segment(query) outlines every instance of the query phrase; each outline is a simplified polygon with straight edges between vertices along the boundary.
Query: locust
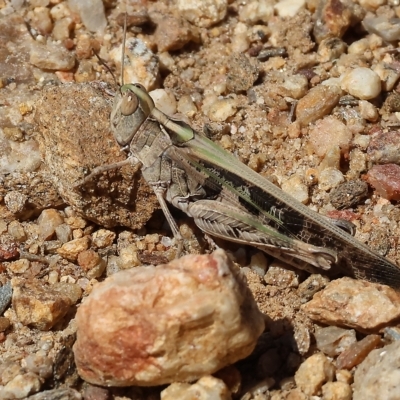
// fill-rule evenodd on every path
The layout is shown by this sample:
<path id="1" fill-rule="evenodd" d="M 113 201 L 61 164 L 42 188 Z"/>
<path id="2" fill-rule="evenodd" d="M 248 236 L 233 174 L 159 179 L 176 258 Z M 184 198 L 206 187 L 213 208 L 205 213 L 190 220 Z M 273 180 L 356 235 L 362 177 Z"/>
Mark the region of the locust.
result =
<path id="1" fill-rule="evenodd" d="M 129 153 L 125 161 L 95 169 L 78 184 L 84 183 L 100 172 L 119 167 L 129 163 L 140 166 L 143 177 L 153 189 L 178 245 L 178 255 L 182 250 L 183 239 L 168 207 L 167 203 L 181 210 L 194 220 L 195 224 L 207 235 L 244 245 L 250 245 L 296 268 L 330 275 L 343 274 L 357 278 L 388 285 L 400 290 L 400 268 L 353 237 L 352 223 L 341 220 L 332 220 L 311 210 L 237 159 L 234 155 L 228 152 L 202 134 L 192 129 L 188 123 L 165 114 L 157 108 L 146 89 L 138 83 L 122 84 L 115 96 L 110 118 L 111 128 L 118 144 Z"/>

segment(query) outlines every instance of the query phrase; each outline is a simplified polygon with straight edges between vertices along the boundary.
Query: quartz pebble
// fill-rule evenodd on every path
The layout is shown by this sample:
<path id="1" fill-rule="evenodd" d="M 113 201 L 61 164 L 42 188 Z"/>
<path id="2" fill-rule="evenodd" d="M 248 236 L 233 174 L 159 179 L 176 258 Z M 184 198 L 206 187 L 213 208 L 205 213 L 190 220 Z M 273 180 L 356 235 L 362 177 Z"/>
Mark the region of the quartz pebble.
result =
<path id="1" fill-rule="evenodd" d="M 341 278 L 329 283 L 324 290 L 315 294 L 311 301 L 302 306 L 302 310 L 312 319 L 320 323 L 351 327 L 364 332 L 376 330 L 383 326 L 400 317 L 400 295 L 394 290 L 385 285 L 381 285 L 349 278 Z"/>
<path id="2" fill-rule="evenodd" d="M 396 164 L 400 164 L 400 154 L 399 150 L 400 146 L 400 131 L 392 131 L 384 132 L 380 131 L 372 135 L 367 151 L 369 160 L 374 163 L 381 164 L 387 164 L 391 163 Z"/>
<path id="3" fill-rule="evenodd" d="M 395 164 L 387 164 L 385 165 L 376 165 L 371 168 L 366 175 L 366 179 L 369 184 L 374 187 L 378 194 L 384 198 L 390 200 L 400 200 L 400 166 Z"/>
<path id="4" fill-rule="evenodd" d="M 74 346 L 75 360 L 80 377 L 93 384 L 116 386 L 142 385 L 151 386 L 180 381 L 190 381 L 214 372 L 250 354 L 264 328 L 264 320 L 241 276 L 221 249 L 210 255 L 199 256 L 192 255 L 155 267 L 138 267 L 116 273 L 94 288 L 90 295 L 77 311 L 77 340 Z"/>
<path id="5" fill-rule="evenodd" d="M 54 209 L 43 210 L 38 218 L 37 222 L 39 229 L 39 237 L 43 240 L 48 240 L 52 237 L 55 232 L 56 228 L 64 222 L 64 218 L 60 214 L 60 212 Z"/>
<path id="6" fill-rule="evenodd" d="M 301 126 L 307 126 L 309 123 L 314 122 L 326 115 L 329 114 L 339 101 L 341 94 L 341 89 L 336 85 L 318 85 L 310 90 L 304 97 L 299 100 L 296 109 L 296 117 Z"/>
<path id="7" fill-rule="evenodd" d="M 161 392 L 161 400 L 190 400 L 194 399 L 199 400 L 231 400 L 231 396 L 227 387 L 223 381 L 212 376 L 204 376 L 195 383 L 194 384 L 184 383 L 173 383 Z"/>
<path id="8" fill-rule="evenodd" d="M 365 18 L 363 21 L 363 25 L 369 33 L 374 33 L 381 37 L 386 41 L 391 42 L 400 40 L 400 18 L 389 18 L 384 15 L 380 15 L 382 16 Z"/>
<path id="9" fill-rule="evenodd" d="M 106 267 L 106 262 L 101 258 L 99 254 L 93 250 L 89 249 L 83 251 L 79 253 L 77 260 L 78 264 L 82 267 L 86 274 L 89 279 L 95 278 L 99 278 L 103 273 Z"/>
<path id="10" fill-rule="evenodd" d="M 334 188 L 335 188 L 344 181 L 344 177 L 341 171 L 338 170 L 334 168 L 327 168 L 320 172 L 318 179 L 318 185 L 319 189 L 326 191 L 328 191 Z"/>
<path id="11" fill-rule="evenodd" d="M 310 127 L 309 136 L 310 143 L 316 154 L 321 157 L 326 155 L 331 148 L 339 146 L 340 148 L 345 150 L 349 148 L 352 137 L 352 133 L 346 125 L 333 116 L 328 116 L 316 122 L 314 126 Z"/>
<path id="12" fill-rule="evenodd" d="M 62 257 L 67 259 L 68 260 L 72 261 L 76 261 L 80 252 L 81 252 L 88 249 L 90 244 L 90 240 L 89 237 L 85 236 L 84 237 L 76 239 L 74 239 L 64 244 L 58 249 L 57 248 L 57 253 Z"/>
<path id="13" fill-rule="evenodd" d="M 328 278 L 318 274 L 311 274 L 307 279 L 300 283 L 298 290 L 298 293 L 302 303 L 306 302 L 311 299 L 314 295 L 316 293 L 320 290 L 326 286 L 329 281 Z"/>
<path id="14" fill-rule="evenodd" d="M 351 400 L 353 392 L 351 387 L 348 383 L 342 382 L 328 382 L 322 386 L 322 396 L 323 400 Z"/>
<path id="15" fill-rule="evenodd" d="M 45 45 L 37 42 L 35 42 L 31 49 L 29 62 L 35 66 L 42 69 L 47 70 L 55 70 L 68 71 L 72 69 L 75 65 L 75 55 L 67 50 L 62 46 L 49 43 Z"/>
<path id="16" fill-rule="evenodd" d="M 105 248 L 112 245 L 113 241 L 114 241 L 116 236 L 115 232 L 108 230 L 104 229 L 100 229 L 93 233 L 92 237 L 92 241 L 94 245 L 98 248 Z"/>
<path id="17" fill-rule="evenodd" d="M 358 342 L 353 343 L 352 345 L 340 354 L 336 361 L 336 365 L 338 369 L 346 369 L 350 370 L 355 366 L 361 363 L 370 352 L 374 349 L 382 345 L 381 338 L 379 335 L 369 335 L 364 338 Z"/>
<path id="18" fill-rule="evenodd" d="M 314 334 L 316 341 L 316 345 L 318 349 L 328 356 L 333 357 L 338 355 L 357 341 L 356 336 L 356 332 L 352 328 L 351 330 L 333 326 L 317 329 Z"/>
<path id="19" fill-rule="evenodd" d="M 400 365 L 400 340 L 380 349 L 373 350 L 359 366 L 355 371 L 353 388 L 354 388 L 353 400 L 380 400 L 397 399 L 400 391 L 400 381 L 398 377 Z"/>
<path id="20" fill-rule="evenodd" d="M 299 286 L 299 277 L 297 273 L 289 267 L 282 263 L 278 261 L 274 261 L 269 267 L 267 272 L 264 276 L 264 280 L 267 284 L 276 286 L 282 288 L 290 288 L 290 287 L 294 288 Z"/>
<path id="21" fill-rule="evenodd" d="M 281 0 L 273 6 L 279 16 L 284 18 L 285 17 L 293 17 L 298 14 L 301 10 L 305 8 L 306 2 L 305 0 Z"/>
<path id="22" fill-rule="evenodd" d="M 320 392 L 323 384 L 334 379 L 335 368 L 323 353 L 316 353 L 304 361 L 296 372 L 295 375 L 295 381 L 297 386 L 307 395 L 318 395 Z"/>
<path id="23" fill-rule="evenodd" d="M 274 3 L 270 0 L 251 0 L 245 3 L 244 3 L 242 8 L 240 9 L 239 16 L 240 21 L 253 25 L 258 22 L 262 22 L 266 24 L 271 20 L 269 19 L 273 16 L 274 10 Z"/>
<path id="24" fill-rule="evenodd" d="M 29 372 L 17 375 L 3 387 L 0 391 L 0 398 L 5 399 L 24 399 L 29 395 L 38 392 L 41 386 L 41 383 L 39 378 L 36 374 Z"/>
<path id="25" fill-rule="evenodd" d="M 90 0 L 86 1 L 74 0 L 68 0 L 68 5 L 71 10 L 78 13 L 83 23 L 88 30 L 92 32 L 102 33 L 104 30 L 107 24 L 103 2 L 102 0 Z"/>
<path id="26" fill-rule="evenodd" d="M 16 314 L 18 319 L 23 325 L 28 326 L 45 331 L 49 330 L 63 318 L 72 304 L 71 298 L 57 290 L 54 290 L 52 286 L 48 286 L 37 280 L 23 281 L 15 286 L 12 297 L 12 306 Z"/>
<path id="27" fill-rule="evenodd" d="M 125 51 L 124 77 L 124 82 L 134 82 L 140 83 L 148 90 L 153 90 L 157 85 L 159 74 L 159 63 L 157 58 L 144 41 L 139 38 L 131 38 L 126 40 Z M 120 68 L 121 62 L 122 43 L 120 46 L 111 50 L 110 57 L 118 68 Z"/>
<path id="28" fill-rule="evenodd" d="M 177 0 L 176 4 L 180 14 L 189 21 L 195 25 L 201 27 L 208 27 L 215 24 L 224 19 L 227 12 L 227 8 L 228 4 L 227 0 L 204 0 L 200 2 L 196 0 Z"/>
<path id="29" fill-rule="evenodd" d="M 4 201 L 6 206 L 8 210 L 15 214 L 21 213 L 24 209 L 26 203 L 28 199 L 26 195 L 20 192 L 16 191 L 9 191 L 4 198 Z"/>
<path id="30" fill-rule="evenodd" d="M 303 181 L 302 177 L 298 175 L 292 175 L 289 179 L 282 183 L 281 187 L 283 191 L 289 194 L 293 197 L 298 201 L 304 204 L 308 202 L 309 198 L 308 187 Z"/>
<path id="31" fill-rule="evenodd" d="M 177 103 L 174 95 L 171 91 L 163 89 L 156 89 L 148 93 L 153 100 L 157 108 L 167 115 L 171 116 L 175 114 L 177 109 Z"/>
<path id="32" fill-rule="evenodd" d="M 211 121 L 218 122 L 223 122 L 227 120 L 227 119 L 235 114 L 237 110 L 237 100 L 230 98 L 225 99 L 217 100 L 211 104 L 207 110 L 207 115 Z"/>
<path id="33" fill-rule="evenodd" d="M 364 67 L 354 68 L 354 69 L 347 72 L 341 76 L 341 88 L 353 96 L 362 100 L 367 100 L 372 99 L 376 97 L 380 94 L 381 90 L 381 81 L 379 75 L 370 69 Z"/>

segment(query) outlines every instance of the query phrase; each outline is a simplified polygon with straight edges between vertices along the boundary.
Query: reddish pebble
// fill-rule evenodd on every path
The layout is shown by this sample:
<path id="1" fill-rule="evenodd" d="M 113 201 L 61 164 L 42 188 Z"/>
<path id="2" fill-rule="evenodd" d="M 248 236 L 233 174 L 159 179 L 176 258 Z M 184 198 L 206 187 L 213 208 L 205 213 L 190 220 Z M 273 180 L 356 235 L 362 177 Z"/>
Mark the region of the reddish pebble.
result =
<path id="1" fill-rule="evenodd" d="M 373 186 L 379 195 L 388 200 L 400 200 L 400 166 L 395 164 L 388 164 L 384 165 L 376 165 L 371 168 L 366 175 L 366 179 L 369 184 Z"/>

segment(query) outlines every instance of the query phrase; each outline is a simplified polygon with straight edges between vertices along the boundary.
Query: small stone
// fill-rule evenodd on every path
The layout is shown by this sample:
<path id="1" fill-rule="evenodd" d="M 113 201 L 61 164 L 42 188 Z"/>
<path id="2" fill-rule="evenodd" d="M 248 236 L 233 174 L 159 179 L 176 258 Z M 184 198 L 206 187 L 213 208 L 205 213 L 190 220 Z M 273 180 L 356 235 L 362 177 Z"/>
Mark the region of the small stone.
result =
<path id="1" fill-rule="evenodd" d="M 48 210 L 43 210 L 39 217 L 38 216 L 37 222 L 39 229 L 39 236 L 41 240 L 50 240 L 55 232 L 57 227 L 63 224 L 64 220 L 59 211 L 54 209 L 46 209 Z"/>
<path id="2" fill-rule="evenodd" d="M 315 294 L 311 301 L 302 306 L 302 310 L 312 319 L 320 323 L 345 326 L 353 328 L 365 332 L 376 330 L 386 325 L 400 317 L 400 295 L 393 289 L 387 286 L 349 278 L 341 278 L 329 283 L 324 290 Z"/>
<path id="3" fill-rule="evenodd" d="M 195 25 L 201 27 L 209 27 L 219 22 L 224 19 L 227 12 L 227 8 L 228 4 L 227 0 L 204 0 L 200 2 L 196 0 L 177 0 L 176 4 L 180 14 L 189 21 Z"/>
<path id="4" fill-rule="evenodd" d="M 52 376 L 53 368 L 53 361 L 49 358 L 40 351 L 34 354 L 30 354 L 22 360 L 22 364 L 28 371 L 37 375 L 42 379 L 46 379 Z"/>
<path id="5" fill-rule="evenodd" d="M 200 37 L 198 29 L 183 18 L 177 18 L 171 15 L 163 15 L 155 20 L 157 26 L 154 35 L 154 39 L 157 44 L 158 50 L 160 52 L 179 50 L 191 41 L 199 43 Z"/>
<path id="6" fill-rule="evenodd" d="M 64 40 L 68 39 L 72 30 L 74 26 L 73 20 L 70 18 L 61 18 L 63 19 L 56 20 L 52 31 L 52 35 L 55 40 L 63 41 Z"/>
<path id="7" fill-rule="evenodd" d="M 341 88 L 353 96 L 360 99 L 365 100 L 373 99 L 379 95 L 381 91 L 381 81 L 379 77 L 375 72 L 368 68 L 362 67 L 352 69 L 341 76 Z"/>
<path id="8" fill-rule="evenodd" d="M 268 24 L 274 12 L 274 2 L 267 0 L 252 0 L 243 4 L 243 6 L 239 12 L 239 20 L 249 25 L 253 25 L 258 22 L 262 22 Z"/>
<path id="9" fill-rule="evenodd" d="M 268 263 L 264 252 L 258 252 L 251 256 L 251 258 L 249 266 L 250 268 L 261 276 L 264 276 L 267 269 Z"/>
<path id="10" fill-rule="evenodd" d="M 234 54 L 232 55 L 239 54 L 246 52 L 249 48 L 250 44 L 250 40 L 248 34 L 248 26 L 242 22 L 238 22 L 234 28 L 233 32 L 233 36 L 231 39 L 231 45 L 232 51 Z"/>
<path id="11" fill-rule="evenodd" d="M 29 62 L 35 66 L 42 69 L 47 70 L 55 70 L 68 71 L 72 69 L 75 65 L 75 59 L 74 54 L 70 52 L 60 45 L 53 44 L 49 43 L 45 45 L 35 41 L 31 48 Z"/>
<path id="12" fill-rule="evenodd" d="M 64 219 L 65 223 L 69 225 L 72 229 L 76 230 L 79 229 L 83 229 L 86 227 L 87 223 L 87 222 L 84 218 L 77 216 L 72 216 Z"/>
<path id="13" fill-rule="evenodd" d="M 274 8 L 279 16 L 282 18 L 289 17 L 293 17 L 297 15 L 301 10 L 305 8 L 306 4 L 306 0 L 280 0 L 276 5 L 275 3 Z"/>
<path id="14" fill-rule="evenodd" d="M 0 397 L 4 399 L 24 399 L 29 395 L 37 392 L 40 390 L 41 384 L 39 377 L 33 373 L 29 372 L 22 375 L 15 376 L 12 380 L 8 382 L 0 392 Z"/>
<path id="15" fill-rule="evenodd" d="M 382 16 L 365 18 L 362 22 L 364 27 L 369 33 L 373 33 L 381 37 L 386 41 L 391 42 L 400 40 L 400 18 L 389 18 L 384 15 L 380 15 Z"/>
<path id="16" fill-rule="evenodd" d="M 264 280 L 267 284 L 275 286 L 282 288 L 295 288 L 299 286 L 299 277 L 297 273 L 289 267 L 282 263 L 278 261 L 274 261 L 269 267 L 267 272 L 264 276 Z"/>
<path id="17" fill-rule="evenodd" d="M 316 122 L 314 126 L 310 127 L 309 132 L 309 140 L 316 154 L 321 157 L 325 156 L 330 149 L 337 146 L 345 151 L 349 148 L 352 138 L 352 134 L 349 128 L 342 122 L 333 116 L 328 116 Z M 336 167 L 331 165 L 329 166 Z"/>
<path id="18" fill-rule="evenodd" d="M 103 273 L 106 267 L 106 262 L 100 256 L 100 255 L 93 250 L 89 249 L 90 250 L 85 250 L 79 253 L 77 260 L 79 265 L 83 268 L 86 273 L 86 276 L 90 279 L 95 278 L 99 278 Z"/>
<path id="19" fill-rule="evenodd" d="M 363 361 L 371 351 L 378 347 L 381 347 L 382 343 L 380 335 L 369 335 L 364 338 L 358 342 L 353 343 L 352 345 L 340 354 L 336 361 L 336 365 L 338 369 L 347 369 L 349 370 Z"/>
<path id="20" fill-rule="evenodd" d="M 337 381 L 346 383 L 350 385 L 353 381 L 353 374 L 350 372 L 352 371 L 344 370 L 337 370 L 336 373 L 336 379 Z"/>
<path id="21" fill-rule="evenodd" d="M 353 392 L 351 387 L 348 383 L 340 382 L 327 382 L 322 388 L 322 392 L 323 400 L 351 400 Z"/>
<path id="22" fill-rule="evenodd" d="M 101 34 L 107 26 L 107 21 L 106 19 L 104 6 L 102 0 L 92 0 L 86 1 L 72 0 L 68 0 L 68 5 L 71 10 L 78 13 L 82 21 L 85 26 L 89 31 L 94 32 Z"/>
<path id="23" fill-rule="evenodd" d="M 132 244 L 121 249 L 119 253 L 118 266 L 119 264 L 120 269 L 127 269 L 135 267 L 139 265 L 140 265 L 140 261 L 137 248 L 136 245 Z"/>
<path id="24" fill-rule="evenodd" d="M 322 63 L 335 60 L 339 58 L 342 54 L 346 52 L 347 46 L 345 42 L 338 38 L 328 38 L 321 41 L 319 45 L 318 50 L 319 61 Z"/>
<path id="25" fill-rule="evenodd" d="M 10 191 L 5 195 L 4 200 L 6 206 L 9 211 L 15 214 L 21 213 L 24 209 L 26 203 L 28 199 L 26 195 L 20 192 L 16 191 Z"/>
<path id="26" fill-rule="evenodd" d="M 57 248 L 57 253 L 62 257 L 68 260 L 72 261 L 76 261 L 79 254 L 81 252 L 88 249 L 90 245 L 90 241 L 89 237 L 85 236 L 84 237 L 77 239 L 72 240 L 64 244 L 58 249 Z"/>
<path id="27" fill-rule="evenodd" d="M 306 204 L 309 200 L 308 186 L 303 182 L 303 178 L 298 175 L 292 175 L 289 179 L 282 183 L 281 188 L 284 192 L 288 193 L 298 201 L 304 204 Z"/>
<path id="28" fill-rule="evenodd" d="M 78 400 L 82 400 L 82 397 L 80 393 L 74 389 L 68 388 L 59 388 L 55 389 L 43 391 L 31 396 L 26 400 Z"/>
<path id="29" fill-rule="evenodd" d="M 371 168 L 368 172 L 365 178 L 370 185 L 373 186 L 379 195 L 388 200 L 400 200 L 400 166 L 395 164 L 388 164 L 384 165 L 376 165 Z"/>
<path id="30" fill-rule="evenodd" d="M 11 323 L 11 322 L 8 318 L 4 317 L 0 317 L 0 332 L 4 332 L 5 331 L 10 327 Z"/>
<path id="31" fill-rule="evenodd" d="M 113 241 L 115 240 L 116 234 L 113 232 L 109 230 L 104 229 L 100 229 L 92 234 L 92 241 L 94 245 L 98 248 L 105 248 L 112 245 Z"/>
<path id="32" fill-rule="evenodd" d="M 380 78 L 382 86 L 382 90 L 388 92 L 392 91 L 394 89 L 395 85 L 400 77 L 400 71 L 393 68 L 392 68 L 385 63 L 379 63 L 374 67 L 373 71 L 377 73 Z"/>
<path id="33" fill-rule="evenodd" d="M 399 150 L 400 146 L 400 131 L 394 131 L 384 132 L 380 131 L 376 134 L 373 134 L 371 139 L 367 150 L 369 159 L 371 162 L 379 164 L 400 164 L 400 154 Z"/>
<path id="34" fill-rule="evenodd" d="M 57 291 L 64 296 L 64 295 L 70 299 L 71 306 L 75 304 L 81 299 L 82 295 L 82 290 L 78 284 L 66 282 L 56 282 L 58 283 L 54 283 L 51 287 L 53 290 Z"/>
<path id="35" fill-rule="evenodd" d="M 352 328 L 351 330 L 337 327 L 335 326 L 330 326 L 323 328 L 317 329 L 314 334 L 316 341 L 316 345 L 319 350 L 328 356 L 333 357 L 338 355 L 348 348 L 357 341 L 356 336 L 356 332 Z"/>
<path id="36" fill-rule="evenodd" d="M 124 77 L 124 82 L 136 82 L 140 83 L 148 90 L 153 90 L 157 85 L 159 74 L 159 65 L 157 57 L 154 54 L 140 38 L 131 38 L 126 40 L 125 52 Z M 122 45 L 110 51 L 110 59 L 115 63 L 116 67 L 120 69 L 121 61 Z"/>
<path id="37" fill-rule="evenodd" d="M 259 70 L 256 59 L 251 59 L 242 53 L 235 53 L 228 59 L 228 70 L 226 78 L 226 88 L 228 93 L 237 93 L 245 91 L 251 88 L 257 79 L 259 75 Z"/>
<path id="38" fill-rule="evenodd" d="M 26 259 L 22 259 L 8 263 L 7 270 L 12 273 L 17 274 L 22 274 L 29 270 L 30 266 L 30 261 Z"/>
<path id="39" fill-rule="evenodd" d="M 55 231 L 57 239 L 58 240 L 62 243 L 64 243 L 69 242 L 72 238 L 72 228 L 68 225 L 64 223 L 55 228 Z"/>
<path id="40" fill-rule="evenodd" d="M 331 191 L 330 196 L 330 200 L 333 206 L 337 209 L 341 209 L 350 208 L 355 206 L 359 204 L 367 197 L 368 193 L 368 187 L 367 183 L 359 179 L 344 182 Z"/>
<path id="41" fill-rule="evenodd" d="M 8 306 L 11 300 L 13 294 L 13 290 L 11 285 L 12 284 L 8 283 L 0 287 L 0 314 L 2 315 Z"/>
<path id="42" fill-rule="evenodd" d="M 194 384 L 184 383 L 173 383 L 161 392 L 161 400 L 174 400 L 178 399 L 183 400 L 190 400 L 194 399 L 199 400 L 231 400 L 231 395 L 227 387 L 223 381 L 212 376 L 204 376 L 195 383 Z"/>
<path id="43" fill-rule="evenodd" d="M 314 122 L 326 115 L 330 113 L 339 101 L 341 94 L 341 89 L 336 85 L 318 85 L 310 90 L 303 98 L 301 98 L 297 104 L 296 111 L 296 117 L 298 122 L 304 127 L 308 125 L 309 123 Z"/>
<path id="44" fill-rule="evenodd" d="M 192 98 L 188 95 L 183 95 L 178 101 L 177 108 L 178 112 L 188 117 L 192 117 L 196 114 L 197 110 L 197 108 Z"/>
<path id="45" fill-rule="evenodd" d="M 74 346 L 75 360 L 80 376 L 89 383 L 110 386 L 123 386 L 140 385 L 151 386 L 179 381 L 191 381 L 216 371 L 250 354 L 264 328 L 264 321 L 243 279 L 222 250 L 218 250 L 211 255 L 183 257 L 168 264 L 155 267 L 138 267 L 116 273 L 94 288 L 91 294 L 79 308 L 76 318 L 77 324 L 77 340 Z"/>
<path id="46" fill-rule="evenodd" d="M 368 399 L 381 400 L 396 399 L 400 391 L 400 381 L 398 377 L 400 365 L 400 341 L 395 342 L 382 348 L 371 351 L 364 361 L 358 367 L 355 372 L 353 390 L 353 400 L 364 400 Z"/>
<path id="47" fill-rule="evenodd" d="M 92 385 L 86 383 L 86 384 L 83 385 L 83 396 L 84 400 L 109 400 L 111 397 L 110 389 Z"/>
<path id="48" fill-rule="evenodd" d="M 32 280 L 17 284 L 14 288 L 12 299 L 12 306 L 16 314 L 18 319 L 23 325 L 32 327 L 44 331 L 49 330 L 67 314 L 71 304 L 71 299 L 58 291 L 54 290 L 52 286 L 48 286 L 37 280 Z"/>
<path id="49" fill-rule="evenodd" d="M 314 295 L 316 293 L 326 286 L 329 281 L 328 278 L 322 276 L 318 274 L 312 274 L 304 281 L 299 285 L 297 292 L 300 298 L 302 303 L 304 303 L 311 299 Z"/>
<path id="50" fill-rule="evenodd" d="M 160 89 L 156 89 L 148 93 L 153 100 L 157 108 L 167 115 L 171 116 L 175 114 L 177 107 L 177 103 L 174 94 L 170 90 Z"/>
<path id="51" fill-rule="evenodd" d="M 207 115 L 211 121 L 218 122 L 225 122 L 228 118 L 233 116 L 237 111 L 237 100 L 230 98 L 225 99 L 217 100 L 211 104 L 207 111 Z"/>
<path id="52" fill-rule="evenodd" d="M 295 375 L 295 381 L 297 386 L 307 395 L 317 395 L 319 394 L 324 383 L 333 380 L 335 369 L 332 363 L 328 360 L 324 354 L 320 353 L 316 353 L 304 361 L 296 372 Z"/>
<path id="53" fill-rule="evenodd" d="M 46 7 L 35 7 L 33 11 L 28 13 L 28 19 L 29 17 L 31 27 L 35 29 L 42 35 L 48 35 L 52 32 L 53 24 L 50 15 L 50 10 Z"/>
<path id="54" fill-rule="evenodd" d="M 15 220 L 13 222 L 12 220 L 8 226 L 8 233 L 18 242 L 24 242 L 27 238 L 23 225 L 22 225 L 19 221 Z"/>
<path id="55" fill-rule="evenodd" d="M 321 190 L 328 191 L 334 188 L 335 188 L 343 182 L 344 182 L 344 177 L 341 171 L 338 170 L 334 168 L 327 168 L 320 172 L 318 182 L 318 188 Z"/>
<path id="56" fill-rule="evenodd" d="M 17 243 L 17 242 L 9 237 L 5 239 L 1 240 L 5 236 L 1 236 L 0 239 L 0 262 L 14 260 L 19 257 L 19 247 Z"/>

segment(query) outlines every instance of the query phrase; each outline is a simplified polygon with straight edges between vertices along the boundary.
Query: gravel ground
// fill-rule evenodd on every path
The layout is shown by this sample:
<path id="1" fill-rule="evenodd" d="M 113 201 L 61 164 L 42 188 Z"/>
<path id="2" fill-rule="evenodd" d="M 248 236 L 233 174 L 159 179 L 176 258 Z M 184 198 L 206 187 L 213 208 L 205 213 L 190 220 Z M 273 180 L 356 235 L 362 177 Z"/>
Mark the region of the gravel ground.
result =
<path id="1" fill-rule="evenodd" d="M 96 284 L 115 272 L 136 266 L 169 262 L 175 255 L 171 234 L 153 194 L 133 165 L 107 172 L 81 185 L 75 185 L 94 168 L 125 159 L 109 128 L 109 114 L 117 85 L 110 71 L 119 83 L 124 14 L 128 24 L 124 82 L 141 82 L 168 115 L 181 114 L 198 130 L 316 212 L 350 221 L 357 226 L 356 238 L 400 266 L 399 236 L 400 232 L 400 131 L 400 65 L 398 52 L 400 7 L 396 1 L 375 0 L 341 1 L 262 0 L 258 1 L 118 1 L 0 0 L 0 285 L 0 398 L 61 399 L 157 399 L 164 388 L 100 388 L 83 382 L 76 373 L 72 351 L 76 330 L 74 315 L 82 299 L 89 295 Z M 255 250 L 218 242 L 242 269 L 258 305 L 268 318 L 267 328 L 253 355 L 218 374 L 230 389 L 224 398 L 263 399 L 367 399 L 362 387 L 376 390 L 370 399 L 387 398 L 399 388 L 390 384 L 360 383 L 369 366 L 358 367 L 371 350 L 397 340 L 399 336 L 396 325 L 397 294 L 352 281 L 331 281 L 324 277 L 293 270 Z M 314 293 L 332 284 L 347 290 L 348 298 L 363 298 L 351 315 L 321 316 Z M 174 213 L 185 241 L 185 253 L 198 254 L 209 250 L 208 242 L 190 220 L 179 212 Z M 370 325 L 353 316 L 368 307 L 367 298 L 378 298 L 377 291 L 387 297 L 374 305 L 377 316 L 390 314 L 382 320 L 367 313 Z M 392 361 L 385 373 L 392 376 L 400 366 Z M 321 344 L 323 328 L 328 340 L 334 350 Z M 372 371 L 371 383 L 380 374 Z M 311 379 L 323 371 L 317 382 Z M 342 303 L 334 310 L 347 309 Z"/>

